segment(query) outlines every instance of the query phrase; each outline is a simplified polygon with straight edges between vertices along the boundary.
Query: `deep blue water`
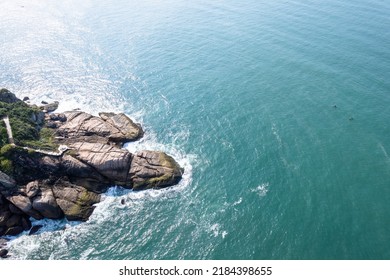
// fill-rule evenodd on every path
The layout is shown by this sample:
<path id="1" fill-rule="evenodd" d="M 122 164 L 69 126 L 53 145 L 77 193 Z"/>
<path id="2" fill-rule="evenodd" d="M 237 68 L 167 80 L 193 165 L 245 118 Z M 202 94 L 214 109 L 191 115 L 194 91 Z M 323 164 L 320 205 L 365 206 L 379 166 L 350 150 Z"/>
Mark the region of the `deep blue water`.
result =
<path id="1" fill-rule="evenodd" d="M 390 259 L 390 109 L 390 1 L 305 0 L 285 1 L 250 0 L 188 1 L 183 0 L 107 1 L 19 1 L 1 0 L 0 8 L 0 87 L 8 88 L 20 97 L 29 96 L 34 102 L 60 100 L 62 110 L 78 107 L 92 113 L 103 111 L 124 111 L 146 128 L 145 139 L 127 146 L 129 150 L 152 149 L 163 150 L 175 157 L 186 169 L 182 182 L 177 186 L 164 190 L 133 193 L 117 188 L 109 190 L 88 223 L 66 225 L 66 230 L 49 231 L 63 227 L 65 222 L 47 222 L 46 231 L 36 236 L 21 236 L 9 244 L 14 258 L 29 259 L 357 259 Z"/>

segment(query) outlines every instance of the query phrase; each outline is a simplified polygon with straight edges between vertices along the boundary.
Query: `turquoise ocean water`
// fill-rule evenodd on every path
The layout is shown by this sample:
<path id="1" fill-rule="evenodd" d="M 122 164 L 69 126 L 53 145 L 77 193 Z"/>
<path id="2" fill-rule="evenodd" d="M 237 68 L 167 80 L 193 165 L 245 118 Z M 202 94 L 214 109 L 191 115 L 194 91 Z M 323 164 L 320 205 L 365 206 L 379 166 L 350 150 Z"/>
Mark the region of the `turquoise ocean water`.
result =
<path id="1" fill-rule="evenodd" d="M 60 110 L 79 108 L 95 114 L 100 111 L 124 111 L 145 127 L 146 135 L 142 141 L 127 145 L 128 150 L 153 149 L 163 150 L 175 157 L 187 169 L 180 185 L 164 190 L 133 192 L 117 188 L 109 189 L 88 223 L 75 223 L 40 221 L 46 225 L 40 235 L 18 237 L 9 244 L 15 259 L 390 259 L 390 1 L 303 0 L 287 1 L 243 0 L 187 1 L 183 0 L 107 1 L 22 1 L 1 0 L 0 5 L 0 87 L 8 88 L 20 97 L 28 96 L 35 102 L 57 100 L 61 102 Z"/>

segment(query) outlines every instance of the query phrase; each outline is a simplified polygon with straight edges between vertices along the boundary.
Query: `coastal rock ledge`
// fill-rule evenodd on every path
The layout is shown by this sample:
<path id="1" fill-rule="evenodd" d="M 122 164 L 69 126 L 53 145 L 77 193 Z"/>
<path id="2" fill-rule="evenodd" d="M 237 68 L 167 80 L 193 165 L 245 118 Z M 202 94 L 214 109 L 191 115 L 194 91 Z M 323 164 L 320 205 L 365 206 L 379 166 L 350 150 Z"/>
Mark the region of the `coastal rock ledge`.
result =
<path id="1" fill-rule="evenodd" d="M 28 105 L 6 89 L 0 89 L 0 133 L 1 137 L 0 166 L 0 235 L 17 235 L 24 231 L 31 230 L 30 217 L 37 219 L 60 219 L 65 217 L 69 220 L 86 221 L 94 210 L 94 205 L 100 201 L 101 194 L 111 186 L 115 185 L 134 190 L 141 190 L 153 188 L 163 188 L 177 184 L 181 179 L 184 171 L 172 157 L 160 151 L 143 151 L 133 154 L 123 148 L 123 143 L 140 139 L 144 133 L 141 127 L 124 114 L 104 113 L 95 116 L 79 111 L 73 111 L 62 113 L 49 113 L 51 106 Z M 10 123 L 11 136 L 6 123 Z"/>

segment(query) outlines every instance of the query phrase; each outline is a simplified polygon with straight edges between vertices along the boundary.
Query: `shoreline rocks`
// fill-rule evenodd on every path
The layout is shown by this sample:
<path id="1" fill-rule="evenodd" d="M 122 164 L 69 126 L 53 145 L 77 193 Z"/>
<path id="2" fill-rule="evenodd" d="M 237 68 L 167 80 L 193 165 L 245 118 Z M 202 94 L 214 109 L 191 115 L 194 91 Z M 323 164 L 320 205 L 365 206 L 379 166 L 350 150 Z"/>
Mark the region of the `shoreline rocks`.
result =
<path id="1" fill-rule="evenodd" d="M 7 240 L 2 238 L 0 238 L 0 258 L 7 258 L 8 256 L 8 250 L 6 249 L 5 248 L 7 244 Z"/>
<path id="2" fill-rule="evenodd" d="M 41 106 L 40 118 L 35 116 L 35 122 L 40 122 L 41 131 L 45 130 L 45 135 L 52 146 L 59 146 L 66 147 L 60 153 L 46 152 L 34 149 L 8 145 L 3 156 L 12 164 L 7 170 L 0 170 L 0 236 L 7 235 L 17 235 L 24 231 L 36 231 L 31 226 L 30 217 L 39 220 L 44 218 L 55 219 L 67 218 L 69 220 L 86 221 L 92 213 L 96 203 L 100 202 L 100 194 L 104 192 L 111 186 L 116 185 L 135 190 L 141 190 L 151 188 L 163 188 L 177 184 L 180 180 L 184 171 L 172 157 L 162 152 L 156 151 L 143 151 L 133 154 L 123 148 L 123 143 L 140 139 L 144 133 L 142 127 L 132 121 L 129 117 L 122 113 L 117 114 L 105 112 L 95 116 L 79 111 L 47 114 L 58 106 L 58 102 Z M 11 93 L 3 88 L 0 98 L 1 102 L 22 102 Z"/>
<path id="3" fill-rule="evenodd" d="M 7 258 L 8 252 L 8 250 L 6 249 L 0 249 L 0 258 Z"/>

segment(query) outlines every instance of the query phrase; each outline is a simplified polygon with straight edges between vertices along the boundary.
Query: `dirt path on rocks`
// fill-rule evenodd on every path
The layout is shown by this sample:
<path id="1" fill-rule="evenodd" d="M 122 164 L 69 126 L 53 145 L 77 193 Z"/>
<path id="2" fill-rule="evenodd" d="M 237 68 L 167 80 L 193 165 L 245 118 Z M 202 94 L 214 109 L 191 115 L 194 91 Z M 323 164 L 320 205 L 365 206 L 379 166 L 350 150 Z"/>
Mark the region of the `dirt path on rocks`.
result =
<path id="1" fill-rule="evenodd" d="M 7 116 L 3 118 L 3 120 L 6 126 L 8 136 L 9 144 L 14 144 L 13 134 L 12 133 L 12 129 L 10 125 L 9 118 L 8 116 Z"/>

